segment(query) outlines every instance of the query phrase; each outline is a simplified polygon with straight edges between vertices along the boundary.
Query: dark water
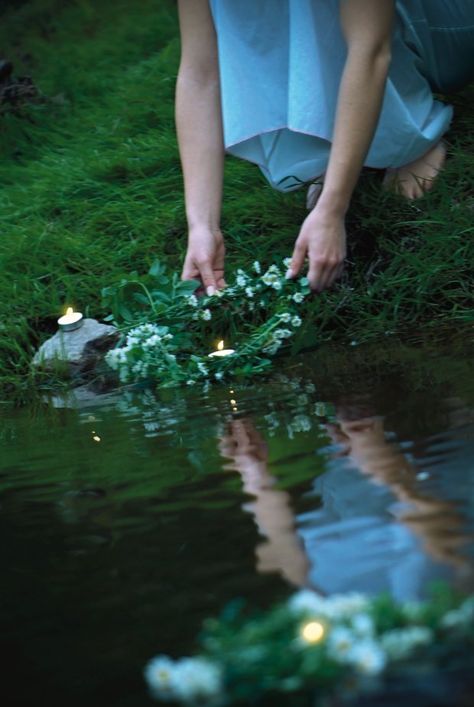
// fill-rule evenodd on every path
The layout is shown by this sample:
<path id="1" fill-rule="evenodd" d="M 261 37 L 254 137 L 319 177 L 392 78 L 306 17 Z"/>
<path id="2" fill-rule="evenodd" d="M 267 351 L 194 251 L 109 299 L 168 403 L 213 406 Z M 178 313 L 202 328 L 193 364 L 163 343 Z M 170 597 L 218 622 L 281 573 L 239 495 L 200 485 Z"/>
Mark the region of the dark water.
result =
<path id="1" fill-rule="evenodd" d="M 380 349 L 320 352 L 288 364 L 273 380 L 246 388 L 171 392 L 129 391 L 77 402 L 57 398 L 37 408 L 3 412 L 0 436 L 0 491 L 2 704 L 10 705 L 127 706 L 151 705 L 142 677 L 143 666 L 155 653 L 190 654 L 202 618 L 217 613 L 225 602 L 240 595 L 261 607 L 289 595 L 295 586 L 309 585 L 327 593 L 357 589 L 370 592 L 386 589 L 402 600 L 423 596 L 431 579 L 444 578 L 467 590 L 473 589 L 474 451 L 474 387 L 472 343 L 465 337 L 442 344 L 419 343 Z"/>

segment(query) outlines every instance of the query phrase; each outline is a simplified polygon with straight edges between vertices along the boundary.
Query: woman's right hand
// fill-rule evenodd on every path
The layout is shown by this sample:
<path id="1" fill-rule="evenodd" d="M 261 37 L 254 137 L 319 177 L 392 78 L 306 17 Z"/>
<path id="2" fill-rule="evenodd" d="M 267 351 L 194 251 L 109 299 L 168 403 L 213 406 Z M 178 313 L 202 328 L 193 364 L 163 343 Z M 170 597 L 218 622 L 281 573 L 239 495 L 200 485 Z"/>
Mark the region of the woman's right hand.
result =
<path id="1" fill-rule="evenodd" d="M 181 276 L 183 280 L 200 280 L 207 295 L 212 295 L 218 290 L 225 287 L 224 270 L 225 247 L 222 232 L 218 230 L 212 230 L 206 227 L 195 227 L 188 232 L 188 246 Z"/>

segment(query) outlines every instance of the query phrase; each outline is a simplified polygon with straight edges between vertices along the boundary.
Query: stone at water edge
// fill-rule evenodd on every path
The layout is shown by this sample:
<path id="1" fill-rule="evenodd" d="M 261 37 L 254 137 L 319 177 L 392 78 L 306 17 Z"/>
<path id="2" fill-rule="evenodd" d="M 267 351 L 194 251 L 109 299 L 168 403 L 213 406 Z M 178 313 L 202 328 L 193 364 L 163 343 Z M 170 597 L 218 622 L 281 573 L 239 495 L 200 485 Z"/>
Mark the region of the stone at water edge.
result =
<path id="1" fill-rule="evenodd" d="M 114 346 L 120 335 L 115 327 L 101 323 L 94 319 L 85 319 L 82 326 L 76 330 L 65 332 L 61 330 L 43 343 L 36 353 L 33 359 L 33 365 L 49 370 L 54 369 L 60 361 L 69 364 L 70 372 L 83 372 L 93 369 L 103 358 L 106 352 Z"/>
<path id="2" fill-rule="evenodd" d="M 57 409 L 71 409 L 84 410 L 96 407 L 104 407 L 115 408 L 122 399 L 124 390 L 127 390 L 127 386 L 121 386 L 119 391 L 115 390 L 107 392 L 99 392 L 93 389 L 89 384 L 84 384 L 73 388 L 61 393 L 52 395 L 44 395 L 42 399 L 48 404 Z"/>

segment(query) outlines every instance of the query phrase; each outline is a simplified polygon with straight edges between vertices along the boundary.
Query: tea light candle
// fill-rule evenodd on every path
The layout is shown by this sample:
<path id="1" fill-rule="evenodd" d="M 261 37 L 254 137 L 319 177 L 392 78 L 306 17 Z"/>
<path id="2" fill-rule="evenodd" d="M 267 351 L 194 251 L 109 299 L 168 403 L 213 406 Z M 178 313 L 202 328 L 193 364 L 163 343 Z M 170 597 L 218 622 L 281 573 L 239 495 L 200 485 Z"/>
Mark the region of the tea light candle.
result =
<path id="1" fill-rule="evenodd" d="M 224 341 L 222 340 L 218 343 L 217 348 L 217 350 L 209 354 L 209 357 L 223 357 L 231 355 L 235 353 L 235 349 L 224 349 Z"/>
<path id="2" fill-rule="evenodd" d="M 60 330 L 65 332 L 72 331 L 81 327 L 83 323 L 83 314 L 79 312 L 74 312 L 73 307 L 68 307 L 65 315 L 64 315 L 58 319 L 58 323 Z"/>

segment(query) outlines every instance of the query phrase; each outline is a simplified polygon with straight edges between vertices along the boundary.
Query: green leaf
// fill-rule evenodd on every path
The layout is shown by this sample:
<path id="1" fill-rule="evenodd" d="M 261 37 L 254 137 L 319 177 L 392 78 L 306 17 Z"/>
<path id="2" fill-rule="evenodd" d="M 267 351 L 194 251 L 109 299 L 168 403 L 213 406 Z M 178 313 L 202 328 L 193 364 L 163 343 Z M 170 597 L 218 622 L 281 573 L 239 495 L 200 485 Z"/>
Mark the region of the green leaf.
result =
<path id="1" fill-rule="evenodd" d="M 200 282 L 195 280 L 190 280 L 186 281 L 181 281 L 177 284 L 176 289 L 177 294 L 181 296 L 188 296 L 192 294 L 197 290 L 200 285 Z"/>
<path id="2" fill-rule="evenodd" d="M 166 270 L 165 266 L 161 264 L 157 259 L 151 266 L 148 272 L 148 274 L 162 284 L 165 284 L 169 282 L 169 278 L 166 275 Z"/>

